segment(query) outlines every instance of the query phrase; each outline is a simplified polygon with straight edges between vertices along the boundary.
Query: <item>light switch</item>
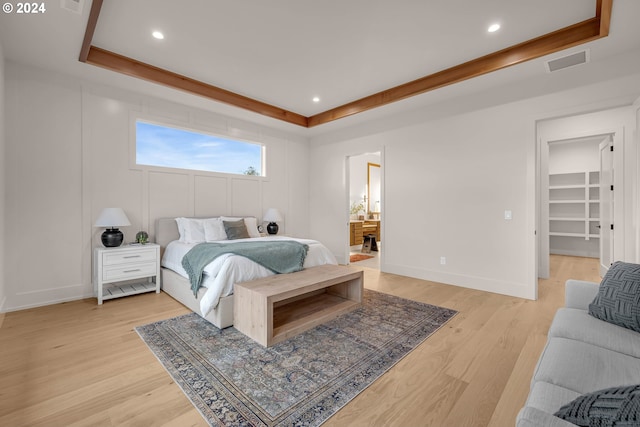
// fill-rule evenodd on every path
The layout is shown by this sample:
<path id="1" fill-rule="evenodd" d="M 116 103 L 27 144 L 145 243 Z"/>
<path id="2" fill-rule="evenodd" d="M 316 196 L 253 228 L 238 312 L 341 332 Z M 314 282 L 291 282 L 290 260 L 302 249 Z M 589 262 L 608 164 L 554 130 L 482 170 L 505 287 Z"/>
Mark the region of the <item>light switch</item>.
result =
<path id="1" fill-rule="evenodd" d="M 510 210 L 505 210 L 504 213 L 504 219 L 507 220 L 512 220 L 512 211 Z"/>

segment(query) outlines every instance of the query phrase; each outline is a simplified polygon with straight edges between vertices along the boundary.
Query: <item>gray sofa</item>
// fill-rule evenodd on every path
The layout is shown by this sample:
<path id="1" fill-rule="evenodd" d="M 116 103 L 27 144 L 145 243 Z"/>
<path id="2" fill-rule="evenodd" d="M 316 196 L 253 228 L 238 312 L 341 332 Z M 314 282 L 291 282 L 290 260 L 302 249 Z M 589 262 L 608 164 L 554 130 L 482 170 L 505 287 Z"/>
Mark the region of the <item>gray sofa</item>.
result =
<path id="1" fill-rule="evenodd" d="M 565 306 L 557 311 L 549 331 L 547 342 L 533 374 L 530 392 L 525 405 L 519 413 L 516 422 L 517 427 L 547 426 L 552 427 L 570 427 L 576 425 L 554 415 L 562 406 L 585 394 L 612 387 L 640 384 L 640 332 L 599 319 L 589 314 L 589 306 L 599 294 L 600 284 L 585 281 L 569 280 L 566 284 L 565 291 L 566 295 Z M 634 423 L 626 425 L 640 425 Z"/>

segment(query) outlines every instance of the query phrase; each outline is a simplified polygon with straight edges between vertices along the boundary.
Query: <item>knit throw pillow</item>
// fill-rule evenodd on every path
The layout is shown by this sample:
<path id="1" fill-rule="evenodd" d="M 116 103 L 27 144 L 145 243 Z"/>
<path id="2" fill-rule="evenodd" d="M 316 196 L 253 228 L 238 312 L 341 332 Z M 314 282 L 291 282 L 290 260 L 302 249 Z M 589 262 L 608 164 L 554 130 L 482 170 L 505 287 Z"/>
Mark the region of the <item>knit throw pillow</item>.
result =
<path id="1" fill-rule="evenodd" d="M 640 425 L 640 385 L 627 386 L 610 388 L 583 395 L 560 408 L 554 415 L 579 426 L 590 427 L 628 427 Z"/>
<path id="2" fill-rule="evenodd" d="M 250 237 L 248 233 L 247 228 L 243 219 L 240 219 L 236 221 L 223 221 L 223 224 L 228 240 L 232 240 L 246 238 Z"/>
<path id="3" fill-rule="evenodd" d="M 635 331 L 640 332 L 640 264 L 625 263 L 618 261 L 613 264 L 604 277 L 599 288 L 598 294 L 594 300 L 589 306 L 589 314 L 601 320 L 609 322 Z"/>

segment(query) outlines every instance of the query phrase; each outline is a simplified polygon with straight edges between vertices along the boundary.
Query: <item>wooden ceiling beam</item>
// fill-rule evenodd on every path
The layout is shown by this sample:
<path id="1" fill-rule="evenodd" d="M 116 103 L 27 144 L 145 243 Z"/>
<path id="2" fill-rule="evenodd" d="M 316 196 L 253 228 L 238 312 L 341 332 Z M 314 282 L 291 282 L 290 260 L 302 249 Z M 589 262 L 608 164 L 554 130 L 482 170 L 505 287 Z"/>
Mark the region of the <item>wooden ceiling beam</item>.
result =
<path id="1" fill-rule="evenodd" d="M 86 63 L 152 82 L 197 95 L 273 118 L 301 126 L 308 127 L 307 117 L 263 102 L 252 99 L 218 87 L 175 73 L 99 48 L 91 45 Z"/>
<path id="2" fill-rule="evenodd" d="M 596 12 L 593 18 L 447 69 L 377 93 L 309 117 L 240 95 L 224 89 L 135 60 L 91 45 L 103 0 L 93 0 L 92 5 L 80 55 L 80 61 L 187 92 L 283 121 L 305 127 L 313 127 L 376 108 L 417 95 L 499 70 L 607 36 L 609 32 L 613 0 L 596 0 Z"/>
<path id="3" fill-rule="evenodd" d="M 103 1 L 104 0 L 93 0 L 90 11 L 87 25 L 79 57 L 79 62 L 86 62 L 89 52 L 97 24 Z"/>
<path id="4" fill-rule="evenodd" d="M 613 0 L 597 0 L 596 9 L 596 17 L 600 23 L 600 37 L 605 37 L 609 35 L 611 16 L 612 12 Z"/>
<path id="5" fill-rule="evenodd" d="M 600 30 L 600 22 L 596 17 L 588 20 L 502 50 L 395 87 L 363 98 L 327 111 L 309 117 L 308 126 L 313 127 L 395 102 L 410 97 L 460 82 L 562 50 L 599 38 Z"/>

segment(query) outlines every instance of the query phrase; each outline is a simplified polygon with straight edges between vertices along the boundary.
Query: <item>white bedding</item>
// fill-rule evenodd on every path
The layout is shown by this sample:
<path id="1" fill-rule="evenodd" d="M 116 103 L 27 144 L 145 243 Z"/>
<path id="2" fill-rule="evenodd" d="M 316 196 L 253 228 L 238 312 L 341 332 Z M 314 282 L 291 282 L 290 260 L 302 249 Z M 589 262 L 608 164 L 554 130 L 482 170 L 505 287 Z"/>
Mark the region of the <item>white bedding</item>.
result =
<path id="1" fill-rule="evenodd" d="M 233 294 L 233 284 L 274 275 L 272 271 L 244 257 L 232 254 L 223 254 L 205 267 L 202 286 L 208 288 L 200 302 L 201 316 L 206 316 L 217 307 L 220 298 Z M 266 237 L 219 241 L 215 243 L 226 243 L 247 241 L 286 240 L 293 240 L 310 246 L 304 263 L 304 268 L 328 264 L 337 264 L 335 257 L 326 247 L 319 242 L 314 240 L 294 238 L 282 236 L 270 236 Z M 162 266 L 171 270 L 188 279 L 188 275 L 182 266 L 182 257 L 198 243 L 184 243 L 177 241 L 172 241 L 166 247 L 162 261 Z"/>

